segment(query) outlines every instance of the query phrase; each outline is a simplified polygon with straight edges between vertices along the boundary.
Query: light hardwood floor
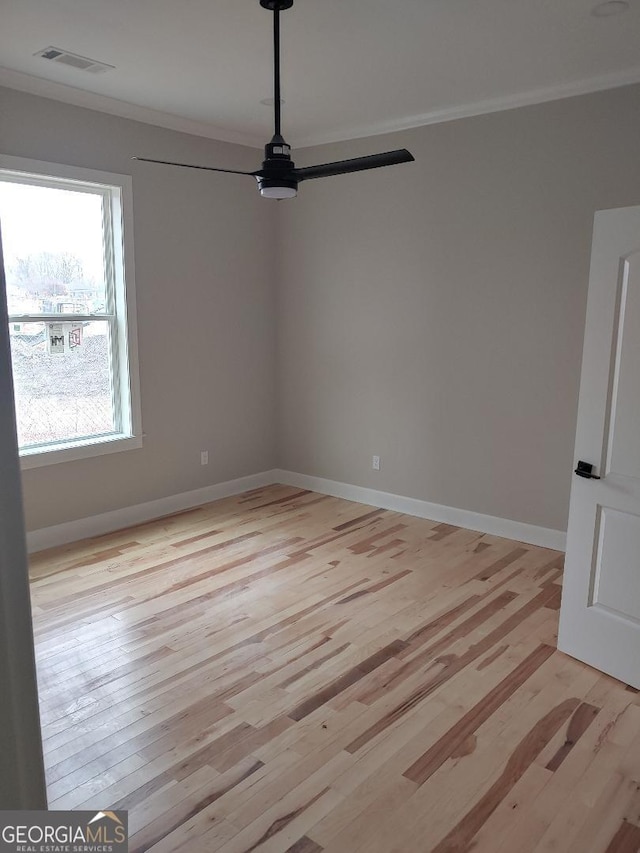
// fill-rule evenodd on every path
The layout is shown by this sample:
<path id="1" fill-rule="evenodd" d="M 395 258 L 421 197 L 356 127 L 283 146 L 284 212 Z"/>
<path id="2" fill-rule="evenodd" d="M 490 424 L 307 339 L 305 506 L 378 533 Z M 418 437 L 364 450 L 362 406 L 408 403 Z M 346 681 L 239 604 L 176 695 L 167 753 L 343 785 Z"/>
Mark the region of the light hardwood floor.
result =
<path id="1" fill-rule="evenodd" d="M 37 555 L 32 559 L 33 601 L 50 808 L 129 809 L 131 851 L 214 853 L 350 853 L 497 852 L 635 853 L 640 847 L 640 695 L 555 650 L 562 554 L 283 486 L 273 486 L 122 532 Z"/>

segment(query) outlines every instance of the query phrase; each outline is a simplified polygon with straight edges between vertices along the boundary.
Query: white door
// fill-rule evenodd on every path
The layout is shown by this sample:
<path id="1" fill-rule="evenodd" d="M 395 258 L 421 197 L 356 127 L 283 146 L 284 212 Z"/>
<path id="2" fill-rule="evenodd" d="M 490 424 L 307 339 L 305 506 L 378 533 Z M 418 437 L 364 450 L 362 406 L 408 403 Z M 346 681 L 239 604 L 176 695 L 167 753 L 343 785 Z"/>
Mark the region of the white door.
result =
<path id="1" fill-rule="evenodd" d="M 0 810 L 46 809 L 47 805 L 34 654 L 34 646 L 20 477 L 13 399 L 13 388 L 2 242 L 0 233 L 0 570 L 0 680 L 2 695 L 0 708 Z"/>
<path id="2" fill-rule="evenodd" d="M 640 206 L 599 212 L 595 216 L 574 467 L 580 462 L 593 466 L 593 473 L 601 480 L 574 475 L 571 493 L 564 586 L 561 610 L 558 647 L 563 651 L 631 685 L 640 689 Z"/>

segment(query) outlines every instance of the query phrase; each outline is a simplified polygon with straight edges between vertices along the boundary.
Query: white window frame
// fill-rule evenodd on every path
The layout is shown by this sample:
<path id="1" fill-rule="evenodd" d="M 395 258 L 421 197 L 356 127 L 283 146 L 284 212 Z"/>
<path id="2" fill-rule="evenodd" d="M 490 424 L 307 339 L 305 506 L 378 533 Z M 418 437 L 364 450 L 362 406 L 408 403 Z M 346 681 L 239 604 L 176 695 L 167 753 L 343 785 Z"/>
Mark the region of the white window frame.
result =
<path id="1" fill-rule="evenodd" d="M 107 313 L 102 315 L 54 314 L 9 315 L 10 324 L 32 322 L 73 322 L 88 320 L 106 320 L 110 323 L 112 344 L 111 359 L 114 410 L 116 415 L 118 432 L 68 441 L 58 441 L 20 450 L 21 468 L 28 469 L 142 447 L 143 438 L 141 415 L 134 270 L 132 180 L 130 176 L 9 156 L 0 154 L 0 180 L 102 194 L 105 199 L 103 229 L 107 286 Z"/>

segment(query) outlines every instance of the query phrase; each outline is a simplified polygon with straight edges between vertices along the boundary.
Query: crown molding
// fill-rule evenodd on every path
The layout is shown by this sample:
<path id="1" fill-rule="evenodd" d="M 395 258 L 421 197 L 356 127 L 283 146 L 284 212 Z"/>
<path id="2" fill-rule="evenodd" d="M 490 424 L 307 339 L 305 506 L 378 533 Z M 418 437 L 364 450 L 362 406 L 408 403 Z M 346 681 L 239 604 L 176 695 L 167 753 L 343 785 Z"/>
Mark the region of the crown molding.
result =
<path id="1" fill-rule="evenodd" d="M 627 70 L 501 97 L 431 111 L 413 116 L 359 126 L 349 130 L 300 136 L 290 133 L 292 145 L 298 149 L 392 133 L 440 123 L 554 101 L 640 83 L 640 66 Z M 0 85 L 39 96 L 188 134 L 259 149 L 263 148 L 264 140 L 252 135 L 221 128 L 206 122 L 196 121 L 30 75 L 0 67 Z"/>
<path id="2" fill-rule="evenodd" d="M 360 126 L 347 132 L 334 132 L 323 134 L 315 134 L 305 137 L 296 137 L 292 134 L 292 143 L 298 149 L 392 133 L 440 123 L 554 101 L 640 83 L 640 67 L 635 67 L 627 70 L 515 94 L 431 111 L 418 115 Z"/>
<path id="3" fill-rule="evenodd" d="M 208 123 L 196 121 L 88 91 L 9 69 L 0 66 L 0 85 L 8 88 L 101 112 L 183 133 L 260 149 L 264 146 L 264 141 L 249 134 L 224 129 Z"/>

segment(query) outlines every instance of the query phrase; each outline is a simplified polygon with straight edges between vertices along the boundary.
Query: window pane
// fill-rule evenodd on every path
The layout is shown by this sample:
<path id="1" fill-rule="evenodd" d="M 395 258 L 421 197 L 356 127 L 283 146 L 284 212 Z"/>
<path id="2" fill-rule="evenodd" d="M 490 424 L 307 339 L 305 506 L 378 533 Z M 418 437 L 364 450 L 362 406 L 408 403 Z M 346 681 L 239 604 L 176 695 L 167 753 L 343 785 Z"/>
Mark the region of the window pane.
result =
<path id="1" fill-rule="evenodd" d="M 0 175 L 0 214 L 6 270 L 9 314 L 60 313 L 104 313 L 106 309 L 105 266 L 103 240 L 103 198 L 102 194 L 16 183 L 5 180 Z"/>
<path id="2" fill-rule="evenodd" d="M 45 323 L 10 323 L 10 335 L 15 393 L 19 444 L 21 448 L 51 442 L 72 440 L 115 433 L 116 425 L 113 403 L 110 360 L 110 332 L 108 320 L 82 323 L 65 322 L 57 324 Z"/>

